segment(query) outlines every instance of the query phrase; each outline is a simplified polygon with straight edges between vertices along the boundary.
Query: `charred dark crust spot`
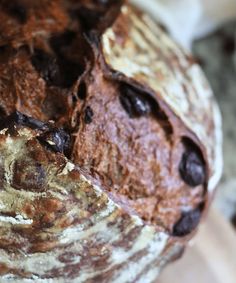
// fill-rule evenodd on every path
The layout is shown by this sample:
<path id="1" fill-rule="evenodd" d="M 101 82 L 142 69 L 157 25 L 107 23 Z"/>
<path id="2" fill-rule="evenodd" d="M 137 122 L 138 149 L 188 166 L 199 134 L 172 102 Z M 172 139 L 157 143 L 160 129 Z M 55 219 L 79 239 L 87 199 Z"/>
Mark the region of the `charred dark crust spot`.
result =
<path id="1" fill-rule="evenodd" d="M 186 184 L 193 188 L 197 186 L 202 185 L 206 182 L 207 176 L 206 171 L 206 167 L 202 154 L 200 150 L 193 142 L 188 139 L 183 139 L 186 150 L 183 155 L 179 166 L 179 170 L 181 178 L 183 179 Z"/>
<path id="2" fill-rule="evenodd" d="M 22 24 L 26 23 L 28 16 L 28 14 L 25 6 L 19 1 L 14 0 L 8 1 L 3 0 L 1 1 L 0 2 L 0 7 L 7 13 L 14 18 L 20 23 Z"/>
<path id="3" fill-rule="evenodd" d="M 202 211 L 200 207 L 196 209 L 188 212 L 184 212 L 178 222 L 174 225 L 173 232 L 173 236 L 180 237 L 181 237 L 185 236 L 189 234 L 194 230 L 195 230 L 198 225 L 200 221 Z"/>

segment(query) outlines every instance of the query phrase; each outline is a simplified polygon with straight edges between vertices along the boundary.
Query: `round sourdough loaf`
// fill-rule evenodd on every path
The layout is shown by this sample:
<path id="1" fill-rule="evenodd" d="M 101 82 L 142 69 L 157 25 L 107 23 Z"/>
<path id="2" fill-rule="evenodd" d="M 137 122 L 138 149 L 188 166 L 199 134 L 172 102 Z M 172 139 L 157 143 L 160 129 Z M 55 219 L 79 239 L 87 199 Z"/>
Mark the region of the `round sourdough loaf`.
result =
<path id="1" fill-rule="evenodd" d="M 221 143 L 221 117 L 210 88 L 200 68 L 193 59 L 171 40 L 162 27 L 152 21 L 149 16 L 120 1 L 26 0 L 9 2 L 2 0 L 0 4 L 0 164 L 0 282 L 154 282 L 163 266 L 180 256 L 185 246 L 194 233 L 208 206 L 220 177 L 222 168 Z"/>

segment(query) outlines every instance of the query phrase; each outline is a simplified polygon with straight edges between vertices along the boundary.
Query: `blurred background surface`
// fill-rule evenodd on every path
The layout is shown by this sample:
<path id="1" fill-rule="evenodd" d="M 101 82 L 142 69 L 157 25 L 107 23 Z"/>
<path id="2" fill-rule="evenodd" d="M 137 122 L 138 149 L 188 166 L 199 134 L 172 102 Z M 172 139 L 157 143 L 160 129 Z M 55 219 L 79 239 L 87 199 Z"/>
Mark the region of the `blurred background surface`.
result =
<path id="1" fill-rule="evenodd" d="M 236 224 L 236 141 L 236 20 L 226 23 L 211 34 L 200 40 L 193 43 L 193 52 L 204 70 L 213 89 L 221 109 L 223 120 L 223 126 L 224 146 L 223 150 L 224 160 L 224 171 L 221 183 L 218 189 L 214 204 L 226 217 Z"/>

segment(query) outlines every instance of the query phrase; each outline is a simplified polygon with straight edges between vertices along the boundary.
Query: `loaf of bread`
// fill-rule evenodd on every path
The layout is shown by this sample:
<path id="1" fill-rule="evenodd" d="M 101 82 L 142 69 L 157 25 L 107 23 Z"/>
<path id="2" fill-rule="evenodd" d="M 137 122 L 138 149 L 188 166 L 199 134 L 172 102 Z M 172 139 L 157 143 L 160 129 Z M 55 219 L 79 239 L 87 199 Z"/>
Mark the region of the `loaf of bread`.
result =
<path id="1" fill-rule="evenodd" d="M 173 42 L 160 25 L 153 22 L 150 17 L 122 1 L 82 0 L 15 0 L 10 1 L 0 0 L 0 7 L 0 166 L 0 282 L 7 282 L 148 282 L 154 282 L 163 267 L 169 262 L 179 257 L 207 210 L 222 171 L 221 140 L 221 117 L 210 88 L 201 70 L 192 57 Z"/>

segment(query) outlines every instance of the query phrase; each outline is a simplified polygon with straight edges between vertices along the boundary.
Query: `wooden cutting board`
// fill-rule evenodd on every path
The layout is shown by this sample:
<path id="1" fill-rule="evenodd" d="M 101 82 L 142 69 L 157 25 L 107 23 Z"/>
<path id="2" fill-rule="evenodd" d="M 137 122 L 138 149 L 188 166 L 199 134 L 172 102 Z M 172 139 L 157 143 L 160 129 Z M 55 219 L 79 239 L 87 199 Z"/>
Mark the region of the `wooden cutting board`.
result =
<path id="1" fill-rule="evenodd" d="M 191 246 L 187 248 L 186 252 L 182 259 L 168 266 L 163 272 L 158 283 L 236 283 L 236 231 L 223 217 L 219 212 L 212 208 L 205 222 L 200 228 L 198 233 Z"/>

